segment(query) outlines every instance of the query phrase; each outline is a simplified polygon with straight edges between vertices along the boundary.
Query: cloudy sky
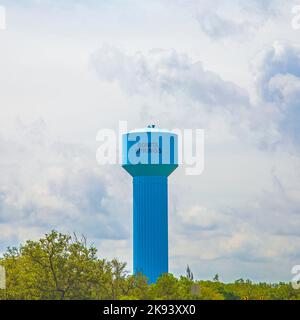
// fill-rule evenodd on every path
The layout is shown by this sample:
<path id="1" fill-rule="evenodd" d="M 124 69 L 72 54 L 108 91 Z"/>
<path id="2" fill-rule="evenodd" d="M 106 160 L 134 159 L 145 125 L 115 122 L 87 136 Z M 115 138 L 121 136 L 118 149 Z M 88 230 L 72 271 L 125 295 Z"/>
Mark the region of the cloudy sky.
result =
<path id="1" fill-rule="evenodd" d="M 300 29 L 293 28 L 293 9 L 300 1 L 276 0 L 233 0 L 229 1 L 193 0 L 113 0 L 107 1 L 85 0 L 0 0 L 0 4 L 6 8 L 6 30 L 0 30 L 0 252 L 27 239 L 36 239 L 52 229 L 83 234 L 98 247 L 100 257 L 118 258 L 128 263 L 128 269 L 132 270 L 132 203 L 131 178 L 117 165 L 99 166 L 96 161 L 97 131 L 104 128 L 118 129 L 119 120 L 127 120 L 129 128 L 143 127 L 150 123 L 166 128 L 201 128 L 205 130 L 205 169 L 201 176 L 186 176 L 183 165 L 170 177 L 169 244 L 170 272 L 180 276 L 189 264 L 196 278 L 210 279 L 218 272 L 222 281 L 231 281 L 242 277 L 258 281 L 291 281 L 291 268 L 300 262 L 300 145 L 299 134 L 300 112 Z"/>

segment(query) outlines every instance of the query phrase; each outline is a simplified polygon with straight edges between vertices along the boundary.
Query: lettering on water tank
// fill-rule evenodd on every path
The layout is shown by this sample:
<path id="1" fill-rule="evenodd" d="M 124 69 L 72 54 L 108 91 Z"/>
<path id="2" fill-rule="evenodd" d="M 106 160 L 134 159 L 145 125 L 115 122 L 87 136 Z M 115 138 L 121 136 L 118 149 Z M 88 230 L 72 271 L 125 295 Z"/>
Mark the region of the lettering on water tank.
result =
<path id="1" fill-rule="evenodd" d="M 157 153 L 161 154 L 162 152 L 162 151 L 157 142 L 152 142 L 148 143 L 146 142 L 142 142 L 137 144 L 136 154 L 138 155 L 142 152 L 143 153 Z"/>

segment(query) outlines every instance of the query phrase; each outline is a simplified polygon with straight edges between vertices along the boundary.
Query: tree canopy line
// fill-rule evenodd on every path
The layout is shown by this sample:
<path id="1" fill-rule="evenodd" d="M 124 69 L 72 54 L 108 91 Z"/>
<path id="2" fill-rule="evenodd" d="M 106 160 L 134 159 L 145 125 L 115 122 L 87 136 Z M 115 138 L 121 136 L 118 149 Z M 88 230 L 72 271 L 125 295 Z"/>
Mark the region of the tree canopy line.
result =
<path id="1" fill-rule="evenodd" d="M 300 300 L 300 290 L 293 290 L 291 283 L 279 283 L 275 284 L 263 283 L 253 283 L 249 280 L 240 279 L 232 283 L 224 283 L 220 282 L 218 273 L 211 281 L 195 280 L 191 268 L 187 266 L 186 275 L 177 278 L 171 274 L 163 274 L 155 284 L 148 284 L 145 275 L 130 275 L 126 270 L 126 264 L 115 259 L 111 260 L 101 259 L 97 256 L 97 249 L 92 245 L 88 245 L 87 238 L 68 235 L 54 231 L 37 241 L 28 241 L 18 247 L 9 247 L 0 259 L 0 264 L 6 269 L 6 289 L 0 289 L 0 299 L 61 300 L 78 299 L 76 300 L 103 299 L 189 299 L 211 300 L 226 299 L 230 300 L 249 299 L 262 299 L 266 300 L 275 299 L 285 300 L 295 299 Z"/>

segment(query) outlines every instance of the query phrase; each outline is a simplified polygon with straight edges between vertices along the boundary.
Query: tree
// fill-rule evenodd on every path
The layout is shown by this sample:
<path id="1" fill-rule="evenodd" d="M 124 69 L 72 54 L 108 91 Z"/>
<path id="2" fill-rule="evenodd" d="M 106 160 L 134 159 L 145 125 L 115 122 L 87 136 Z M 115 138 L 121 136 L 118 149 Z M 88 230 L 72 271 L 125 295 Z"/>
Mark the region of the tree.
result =
<path id="1" fill-rule="evenodd" d="M 150 291 L 151 295 L 155 297 L 156 299 L 171 300 L 175 300 L 180 299 L 180 297 L 178 293 L 178 279 L 176 278 L 171 274 L 166 273 L 160 276 L 155 284 L 151 284 Z"/>
<path id="2" fill-rule="evenodd" d="M 37 241 L 27 241 L 23 246 L 8 248 L 0 261 L 0 265 L 5 267 L 6 273 L 6 290 L 0 290 L 0 299 L 45 299 L 96 299 L 184 299 L 219 300 L 223 299 L 232 300 L 242 299 L 285 300 L 300 300 L 299 290 L 294 290 L 291 283 L 279 283 L 275 284 L 261 283 L 254 283 L 249 280 L 240 279 L 232 283 L 223 283 L 218 280 L 220 275 L 216 274 L 212 281 L 195 281 L 189 266 L 187 266 L 186 275 L 178 278 L 168 273 L 161 275 L 156 283 L 149 284 L 147 279 L 143 274 L 129 275 L 126 269 L 126 263 L 120 262 L 116 259 L 110 261 L 98 258 L 96 247 L 88 245 L 85 236 L 78 238 L 76 234 L 71 236 L 53 231 Z"/>
<path id="3" fill-rule="evenodd" d="M 120 263 L 116 260 L 109 262 L 96 258 L 97 249 L 94 246 L 88 247 L 85 237 L 79 238 L 75 234 L 73 237 L 53 231 L 38 241 L 27 241 L 24 245 L 19 248 L 9 248 L 5 254 L 1 262 L 6 269 L 7 273 L 7 284 L 6 295 L 8 299 L 108 299 L 106 298 L 116 299 L 120 293 L 119 287 L 122 287 L 122 280 L 125 279 L 125 263 Z M 107 290 L 110 284 L 111 290 Z"/>
<path id="4" fill-rule="evenodd" d="M 216 274 L 213 279 L 213 281 L 218 282 L 219 282 L 219 274 Z"/>
<path id="5" fill-rule="evenodd" d="M 186 276 L 189 280 L 193 280 L 194 278 L 193 273 L 192 273 L 190 268 L 188 264 L 187 266 L 186 272 Z"/>
<path id="6" fill-rule="evenodd" d="M 201 286 L 201 290 L 200 297 L 201 300 L 224 300 L 224 296 L 220 293 L 214 290 L 210 287 L 206 286 Z"/>

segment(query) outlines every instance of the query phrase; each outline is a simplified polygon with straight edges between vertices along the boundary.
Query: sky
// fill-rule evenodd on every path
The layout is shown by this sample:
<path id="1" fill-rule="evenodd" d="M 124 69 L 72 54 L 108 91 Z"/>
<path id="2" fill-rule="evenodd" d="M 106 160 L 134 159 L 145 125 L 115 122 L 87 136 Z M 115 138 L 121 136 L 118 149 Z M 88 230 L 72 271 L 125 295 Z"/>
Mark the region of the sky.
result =
<path id="1" fill-rule="evenodd" d="M 132 185 L 130 176 L 118 165 L 99 165 L 96 160 L 98 130 L 109 128 L 118 130 L 119 121 L 128 121 L 129 129 L 144 127 L 150 123 L 162 128 L 205 129 L 205 169 L 199 176 L 186 176 L 184 165 L 177 169 L 169 178 L 169 270 L 177 276 L 185 274 L 187 263 L 197 279 L 212 279 L 217 272 L 225 282 L 246 278 L 256 281 L 292 281 L 291 268 L 300 263 L 300 147 L 299 133 L 300 113 L 300 29 L 293 28 L 293 7 L 300 4 L 299 0 L 234 0 L 230 1 L 194 0 L 155 0 L 151 1 L 123 0 L 100 1 L 92 0 L 0 0 L 6 12 L 6 29 L 0 31 L 0 253 L 8 246 L 17 245 L 28 239 L 37 239 L 53 229 L 62 232 L 84 234 L 98 249 L 99 256 L 110 259 L 116 257 L 128 263 L 128 270 L 132 272 Z"/>

